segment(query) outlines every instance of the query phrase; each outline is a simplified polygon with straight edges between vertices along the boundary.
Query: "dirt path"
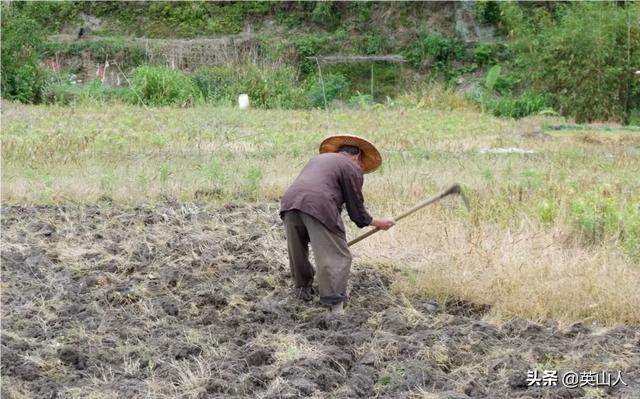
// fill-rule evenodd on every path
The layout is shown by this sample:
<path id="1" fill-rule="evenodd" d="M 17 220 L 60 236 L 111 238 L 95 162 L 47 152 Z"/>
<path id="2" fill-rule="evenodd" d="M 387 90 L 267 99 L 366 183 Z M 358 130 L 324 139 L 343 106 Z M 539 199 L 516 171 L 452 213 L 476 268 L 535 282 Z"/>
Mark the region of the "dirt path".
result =
<path id="1" fill-rule="evenodd" d="M 483 309 L 462 303 L 448 305 L 446 313 L 429 299 L 411 303 L 388 293 L 396 270 L 355 262 L 352 278 L 351 298 L 346 316 L 339 318 L 328 316 L 319 304 L 305 304 L 289 296 L 284 234 L 274 204 L 255 207 L 243 206 L 209 210 L 191 205 L 173 205 L 131 208 L 99 207 L 2 207 L 2 398 L 239 397 L 282 398 L 305 397 L 332 397 L 515 398 L 640 397 L 640 327 L 601 329 L 578 324 L 561 330 L 554 321 L 538 324 L 516 319 L 499 327 L 482 320 Z M 527 386 L 527 371 L 535 369 L 559 370 L 560 378 L 567 372 L 620 371 L 628 386 L 567 388 Z"/>

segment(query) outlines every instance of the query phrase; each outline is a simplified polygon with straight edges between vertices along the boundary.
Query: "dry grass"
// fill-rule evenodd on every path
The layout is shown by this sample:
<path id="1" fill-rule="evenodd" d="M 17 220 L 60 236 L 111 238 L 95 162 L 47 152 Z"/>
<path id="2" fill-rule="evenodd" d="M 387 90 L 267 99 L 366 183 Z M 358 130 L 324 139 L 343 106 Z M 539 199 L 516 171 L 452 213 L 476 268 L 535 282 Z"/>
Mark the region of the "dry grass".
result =
<path id="1" fill-rule="evenodd" d="M 268 349 L 273 355 L 274 361 L 274 367 L 279 369 L 284 365 L 288 363 L 293 363 L 301 359 L 316 359 L 325 356 L 321 349 L 308 341 L 305 337 L 299 334 L 295 334 L 279 333 L 275 334 L 269 333 L 262 333 L 253 339 L 251 345 L 256 348 L 263 348 Z"/>
<path id="2" fill-rule="evenodd" d="M 537 320 L 551 318 L 566 322 L 589 321 L 605 324 L 640 323 L 640 226 L 640 183 L 636 177 L 640 166 L 639 134 L 612 127 L 605 131 L 586 126 L 583 131 L 541 131 L 544 123 L 560 123 L 557 119 L 532 118 L 519 122 L 501 120 L 477 113 L 460 103 L 445 106 L 453 111 L 413 108 L 323 111 L 247 111 L 204 107 L 192 109 L 143 109 L 123 106 L 63 108 L 2 104 L 2 203 L 91 203 L 105 201 L 133 204 L 167 199 L 224 203 L 242 201 L 276 201 L 325 135 L 340 132 L 363 134 L 382 148 L 385 163 L 382 169 L 366 178 L 365 195 L 373 215 L 395 215 L 457 180 L 462 183 L 472 202 L 473 212 L 462 210 L 457 198 L 449 198 L 403 221 L 390 232 L 375 235 L 353 247 L 357 266 L 375 261 L 402 267 L 405 275 L 394 284 L 393 291 L 411 296 L 454 297 L 492 305 L 491 316 L 500 321 L 518 315 Z M 533 155 L 503 154 L 481 154 L 480 149 L 516 147 L 535 150 Z M 588 213 L 578 214 L 576 208 L 593 205 L 593 227 Z M 360 233 L 351 228 L 350 236 Z"/>

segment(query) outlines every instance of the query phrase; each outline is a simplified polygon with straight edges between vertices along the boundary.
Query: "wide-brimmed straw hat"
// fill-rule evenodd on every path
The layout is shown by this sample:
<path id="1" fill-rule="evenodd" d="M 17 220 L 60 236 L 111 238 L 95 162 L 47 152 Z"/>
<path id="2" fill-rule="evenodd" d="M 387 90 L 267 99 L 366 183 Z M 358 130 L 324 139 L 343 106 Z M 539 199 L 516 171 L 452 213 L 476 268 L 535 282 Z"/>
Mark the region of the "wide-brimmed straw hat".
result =
<path id="1" fill-rule="evenodd" d="M 363 173 L 369 173 L 375 171 L 382 163 L 382 158 L 378 150 L 372 143 L 365 139 L 358 136 L 344 134 L 326 137 L 320 145 L 319 152 L 322 153 L 337 152 L 340 147 L 344 145 L 349 145 L 358 147 L 360 150 L 360 162 L 362 165 Z"/>

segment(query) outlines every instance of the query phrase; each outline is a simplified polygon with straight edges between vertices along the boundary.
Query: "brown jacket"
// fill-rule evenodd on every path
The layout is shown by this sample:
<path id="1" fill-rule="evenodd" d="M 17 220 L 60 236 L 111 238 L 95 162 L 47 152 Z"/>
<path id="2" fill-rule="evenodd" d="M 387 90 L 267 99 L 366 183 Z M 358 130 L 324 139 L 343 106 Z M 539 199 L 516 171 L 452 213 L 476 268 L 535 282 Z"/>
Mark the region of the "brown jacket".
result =
<path id="1" fill-rule="evenodd" d="M 318 219 L 327 229 L 345 238 L 345 229 L 341 217 L 342 206 L 345 205 L 350 218 L 359 227 L 364 227 L 370 225 L 372 218 L 365 208 L 362 193 L 364 178 L 361 169 L 351 160 L 339 153 L 325 153 L 315 157 L 308 162 L 291 185 L 286 191 L 281 200 L 280 216 L 282 217 L 284 212 L 295 209 L 303 212 Z"/>

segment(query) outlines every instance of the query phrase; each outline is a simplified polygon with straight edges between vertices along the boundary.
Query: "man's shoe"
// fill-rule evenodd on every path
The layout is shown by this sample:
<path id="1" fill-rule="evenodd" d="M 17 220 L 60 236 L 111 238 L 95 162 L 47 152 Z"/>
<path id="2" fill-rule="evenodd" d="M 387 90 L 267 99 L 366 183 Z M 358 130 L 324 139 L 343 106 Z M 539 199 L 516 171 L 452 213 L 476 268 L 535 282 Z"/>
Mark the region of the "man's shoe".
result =
<path id="1" fill-rule="evenodd" d="M 298 288 L 298 297 L 304 301 L 308 302 L 313 300 L 314 292 L 313 288 L 311 287 L 301 287 L 303 288 Z"/>

